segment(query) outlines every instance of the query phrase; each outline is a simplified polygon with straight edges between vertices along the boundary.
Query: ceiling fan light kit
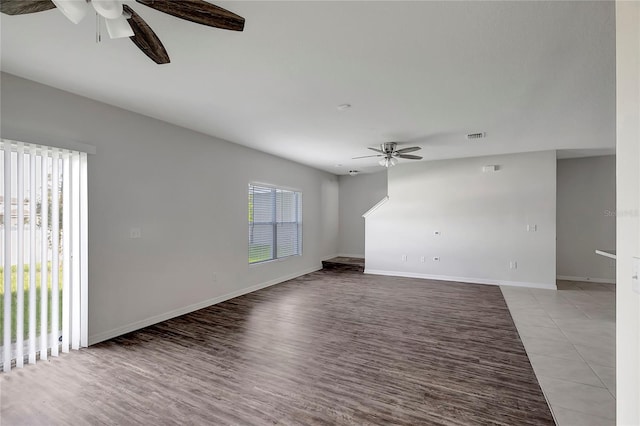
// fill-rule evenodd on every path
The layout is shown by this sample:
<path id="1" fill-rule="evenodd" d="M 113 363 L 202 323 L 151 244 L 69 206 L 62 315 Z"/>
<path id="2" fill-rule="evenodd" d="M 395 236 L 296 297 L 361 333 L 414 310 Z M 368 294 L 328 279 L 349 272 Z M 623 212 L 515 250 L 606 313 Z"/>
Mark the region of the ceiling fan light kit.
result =
<path id="1" fill-rule="evenodd" d="M 102 16 L 106 19 L 116 19 L 122 16 L 123 12 L 123 7 L 122 3 L 118 0 L 91 0 L 91 4 L 92 4 L 96 12 Z"/>
<path id="2" fill-rule="evenodd" d="M 59 11 L 68 19 L 75 24 L 77 24 L 82 21 L 87 14 L 89 9 L 89 3 L 85 0 L 51 0 Z"/>
<path id="3" fill-rule="evenodd" d="M 45 11 L 56 8 L 68 19 L 75 24 L 81 22 L 92 8 L 96 12 L 97 28 L 96 40 L 100 41 L 100 26 L 99 17 L 104 18 L 109 37 L 115 39 L 128 37 L 145 55 L 158 64 L 168 64 L 170 60 L 165 48 L 155 33 L 145 21 L 130 7 L 121 0 L 0 0 L 0 12 L 9 15 L 21 15 Z M 136 0 L 138 3 L 175 17 L 195 23 L 221 29 L 237 31 L 243 31 L 245 22 L 244 18 L 234 13 L 203 0 Z"/>
<path id="4" fill-rule="evenodd" d="M 52 0 L 57 8 L 72 22 L 76 24 L 82 21 L 92 6 L 96 14 L 97 24 L 99 33 L 99 17 L 104 18 L 107 31 L 111 39 L 125 38 L 134 36 L 134 32 L 127 19 L 131 16 L 124 12 L 122 1 L 118 0 Z M 99 42 L 101 38 L 98 33 L 97 40 Z"/>
<path id="5" fill-rule="evenodd" d="M 378 164 L 387 168 L 394 166 L 398 163 L 398 160 L 396 158 L 390 157 L 392 158 L 386 158 L 386 157 L 377 162 L 380 163 Z"/>

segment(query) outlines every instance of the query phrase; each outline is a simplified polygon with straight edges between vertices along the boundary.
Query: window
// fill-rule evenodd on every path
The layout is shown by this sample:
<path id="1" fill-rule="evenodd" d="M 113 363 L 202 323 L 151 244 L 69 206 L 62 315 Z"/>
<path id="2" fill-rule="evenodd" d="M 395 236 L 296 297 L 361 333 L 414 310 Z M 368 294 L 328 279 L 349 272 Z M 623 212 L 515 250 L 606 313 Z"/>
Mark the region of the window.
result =
<path id="1" fill-rule="evenodd" d="M 248 197 L 249 252 L 249 260 L 250 264 L 288 257 L 302 254 L 302 193 L 283 189 L 249 184 Z"/>
<path id="2" fill-rule="evenodd" d="M 18 368 L 23 366 L 26 357 L 29 363 L 35 363 L 38 355 L 44 360 L 51 356 L 87 345 L 87 153 L 5 140 L 0 140 L 0 348 L 2 370 L 9 371 L 14 361 Z"/>

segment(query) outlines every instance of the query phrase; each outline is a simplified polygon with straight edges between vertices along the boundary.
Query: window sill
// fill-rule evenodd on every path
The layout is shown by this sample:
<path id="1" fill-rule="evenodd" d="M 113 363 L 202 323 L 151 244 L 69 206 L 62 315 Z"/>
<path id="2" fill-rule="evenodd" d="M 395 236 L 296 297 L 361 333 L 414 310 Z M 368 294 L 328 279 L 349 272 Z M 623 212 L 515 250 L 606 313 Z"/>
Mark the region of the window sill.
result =
<path id="1" fill-rule="evenodd" d="M 290 259 L 296 257 L 302 257 L 302 255 L 292 255 L 286 257 L 268 260 L 262 261 L 260 262 L 250 263 L 247 265 L 251 268 L 256 267 L 262 265 L 278 262 L 282 262 Z"/>

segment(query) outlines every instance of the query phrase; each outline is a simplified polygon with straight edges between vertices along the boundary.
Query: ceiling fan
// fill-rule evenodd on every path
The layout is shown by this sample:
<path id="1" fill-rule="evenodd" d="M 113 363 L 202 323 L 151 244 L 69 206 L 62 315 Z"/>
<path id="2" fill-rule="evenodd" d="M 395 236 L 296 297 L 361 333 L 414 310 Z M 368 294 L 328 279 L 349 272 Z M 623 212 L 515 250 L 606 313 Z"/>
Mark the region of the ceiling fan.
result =
<path id="1" fill-rule="evenodd" d="M 158 64 L 165 64 L 171 61 L 162 43 L 154 32 L 144 20 L 130 7 L 121 0 L 0 0 L 0 12 L 9 15 L 20 15 L 40 12 L 57 8 L 71 21 L 77 24 L 93 9 L 98 16 L 104 18 L 107 30 L 111 38 L 120 38 L 129 37 L 134 44 L 151 59 Z M 234 31 L 243 31 L 245 19 L 227 10 L 209 3 L 203 0 L 135 0 L 139 3 L 169 15 L 199 24 Z"/>
<path id="2" fill-rule="evenodd" d="M 387 142 L 380 145 L 380 149 L 374 148 L 367 148 L 380 154 L 356 157 L 352 159 L 370 158 L 373 157 L 383 157 L 379 162 L 380 165 L 388 168 L 397 164 L 399 158 L 406 159 L 419 160 L 424 158 L 420 156 L 407 154 L 421 149 L 421 147 L 410 147 L 399 149 L 397 149 L 397 142 Z"/>

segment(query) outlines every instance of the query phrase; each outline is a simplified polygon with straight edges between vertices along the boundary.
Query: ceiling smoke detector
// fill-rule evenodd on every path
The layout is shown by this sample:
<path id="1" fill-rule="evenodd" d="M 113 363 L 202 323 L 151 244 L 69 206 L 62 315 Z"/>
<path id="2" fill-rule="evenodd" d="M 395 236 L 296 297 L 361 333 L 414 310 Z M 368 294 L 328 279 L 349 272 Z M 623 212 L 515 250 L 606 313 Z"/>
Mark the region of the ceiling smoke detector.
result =
<path id="1" fill-rule="evenodd" d="M 468 140 L 481 139 L 486 137 L 486 133 L 484 132 L 479 132 L 477 133 L 473 133 L 467 134 L 467 138 Z"/>

